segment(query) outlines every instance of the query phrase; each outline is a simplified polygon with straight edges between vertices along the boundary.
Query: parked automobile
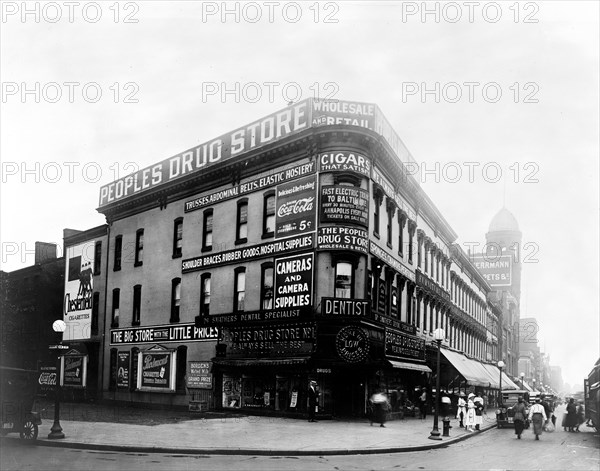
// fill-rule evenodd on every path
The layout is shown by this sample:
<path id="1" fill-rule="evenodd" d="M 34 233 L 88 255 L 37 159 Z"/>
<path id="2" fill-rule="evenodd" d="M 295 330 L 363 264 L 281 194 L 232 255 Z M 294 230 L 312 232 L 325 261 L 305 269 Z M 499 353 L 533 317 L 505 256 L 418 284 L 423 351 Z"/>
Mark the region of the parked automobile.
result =
<path id="1" fill-rule="evenodd" d="M 26 370 L 7 367 L 0 367 L 0 391 L 1 405 L 0 432 L 3 436 L 8 433 L 19 433 L 22 439 L 31 440 L 37 439 L 38 433 L 38 426 L 42 423 L 40 417 L 39 413 L 32 411 L 36 391 L 38 375 L 36 371 Z"/>

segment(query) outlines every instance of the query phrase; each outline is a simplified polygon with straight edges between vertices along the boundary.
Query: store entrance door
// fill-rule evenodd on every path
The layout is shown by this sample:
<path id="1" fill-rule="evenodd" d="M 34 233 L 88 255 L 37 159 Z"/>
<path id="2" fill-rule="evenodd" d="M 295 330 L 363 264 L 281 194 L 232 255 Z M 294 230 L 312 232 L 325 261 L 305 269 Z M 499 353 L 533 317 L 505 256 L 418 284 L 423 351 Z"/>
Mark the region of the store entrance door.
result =
<path id="1" fill-rule="evenodd" d="M 333 376 L 333 405 L 332 403 L 334 417 L 349 417 L 360 418 L 364 417 L 365 409 L 365 379 L 361 376 L 357 376 L 348 371 L 346 374 L 338 374 Z"/>

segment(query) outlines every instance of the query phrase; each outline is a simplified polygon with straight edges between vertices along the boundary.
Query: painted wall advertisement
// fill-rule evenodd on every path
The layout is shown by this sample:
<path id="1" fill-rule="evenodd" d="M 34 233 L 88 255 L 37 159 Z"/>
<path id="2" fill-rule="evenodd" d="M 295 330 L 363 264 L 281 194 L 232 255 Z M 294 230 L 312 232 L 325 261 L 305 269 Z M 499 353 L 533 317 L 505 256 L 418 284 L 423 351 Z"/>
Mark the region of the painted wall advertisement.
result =
<path id="1" fill-rule="evenodd" d="M 130 358 L 130 352 L 118 352 L 117 363 L 117 387 L 124 388 L 129 388 Z"/>
<path id="2" fill-rule="evenodd" d="M 358 224 L 367 227 L 369 216 L 369 195 L 368 191 L 357 187 L 344 186 L 338 185 L 323 185 L 321 189 L 321 200 L 320 222 L 325 223 L 335 223 L 344 222 Z"/>
<path id="3" fill-rule="evenodd" d="M 312 305 L 312 293 L 314 253 L 305 254 L 282 258 L 275 259 L 275 292 L 274 305 L 275 309 L 279 309 L 300 308 Z"/>
<path id="4" fill-rule="evenodd" d="M 139 389 L 159 390 L 166 391 L 174 389 L 174 352 L 160 348 L 147 350 L 140 353 L 142 359 L 138 363 L 138 368 L 141 372 L 138 376 Z"/>
<path id="5" fill-rule="evenodd" d="M 492 255 L 488 256 L 484 255 L 474 255 L 472 259 L 473 263 L 490 285 L 492 287 L 507 287 L 511 286 L 512 262 L 512 255 L 506 255 L 496 256 Z"/>
<path id="6" fill-rule="evenodd" d="M 208 389 L 212 389 L 212 376 L 211 371 L 212 365 L 212 361 L 188 361 L 188 369 L 186 379 L 188 389 L 189 388 Z"/>
<path id="7" fill-rule="evenodd" d="M 39 372 L 38 377 L 38 393 L 47 394 L 55 391 L 57 374 L 56 369 L 57 371 L 56 363 L 51 363 L 39 362 L 38 369 Z"/>
<path id="8" fill-rule="evenodd" d="M 284 184 L 278 186 L 276 192 L 276 213 L 275 234 L 276 238 L 295 235 L 315 230 L 316 218 L 316 194 L 317 180 L 315 175 L 313 175 Z"/>
<path id="9" fill-rule="evenodd" d="M 61 358 L 62 364 L 62 385 L 69 387 L 78 387 L 82 388 L 86 386 L 87 368 L 87 356 L 81 355 L 69 355 L 68 353 Z"/>
<path id="10" fill-rule="evenodd" d="M 63 335 L 63 340 L 74 340 L 89 339 L 91 334 L 93 279 L 95 241 L 89 241 L 66 249 L 65 266 L 65 291 L 63 312 L 66 329 Z"/>

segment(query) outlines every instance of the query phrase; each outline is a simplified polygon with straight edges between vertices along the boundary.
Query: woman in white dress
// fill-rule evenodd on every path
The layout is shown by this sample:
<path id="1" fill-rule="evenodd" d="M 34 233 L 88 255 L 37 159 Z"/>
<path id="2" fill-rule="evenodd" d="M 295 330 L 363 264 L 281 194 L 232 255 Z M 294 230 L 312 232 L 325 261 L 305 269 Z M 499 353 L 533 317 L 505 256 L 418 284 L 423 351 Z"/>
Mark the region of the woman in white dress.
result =
<path id="1" fill-rule="evenodd" d="M 476 424 L 476 419 L 475 404 L 473 400 L 475 396 L 472 392 L 468 397 L 467 406 L 467 411 L 465 421 L 465 426 L 467 431 L 473 432 Z"/>

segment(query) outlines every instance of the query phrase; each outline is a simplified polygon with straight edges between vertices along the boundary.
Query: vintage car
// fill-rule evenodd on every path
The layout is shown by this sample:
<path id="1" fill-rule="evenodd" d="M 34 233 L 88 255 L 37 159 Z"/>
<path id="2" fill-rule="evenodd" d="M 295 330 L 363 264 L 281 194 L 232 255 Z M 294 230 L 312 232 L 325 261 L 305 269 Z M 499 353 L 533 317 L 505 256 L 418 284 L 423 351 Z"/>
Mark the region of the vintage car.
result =
<path id="1" fill-rule="evenodd" d="M 514 413 L 514 407 L 517 403 L 519 397 L 523 397 L 527 408 L 529 405 L 529 392 L 525 390 L 504 390 L 502 393 L 502 401 L 500 407 L 496 410 L 497 428 L 509 427 L 513 427 Z"/>
<path id="2" fill-rule="evenodd" d="M 38 427 L 41 423 L 40 414 L 32 411 L 35 397 L 38 376 L 37 371 L 26 370 L 1 366 L 0 369 L 0 396 L 1 402 L 0 429 L 0 434 L 4 435 L 8 433 L 19 433 L 22 439 L 31 440 L 37 439 L 38 433 Z"/>

